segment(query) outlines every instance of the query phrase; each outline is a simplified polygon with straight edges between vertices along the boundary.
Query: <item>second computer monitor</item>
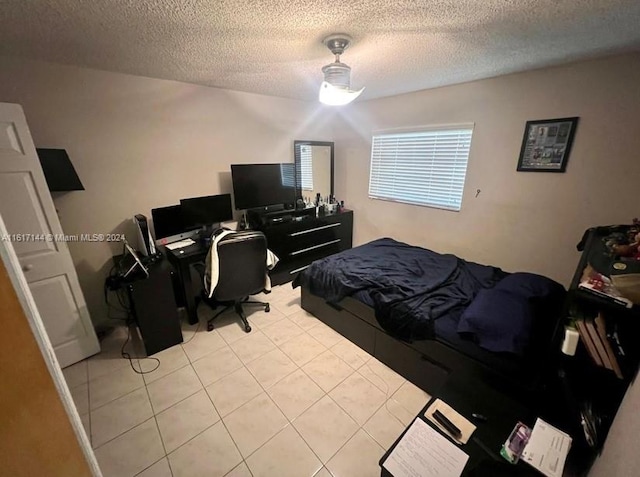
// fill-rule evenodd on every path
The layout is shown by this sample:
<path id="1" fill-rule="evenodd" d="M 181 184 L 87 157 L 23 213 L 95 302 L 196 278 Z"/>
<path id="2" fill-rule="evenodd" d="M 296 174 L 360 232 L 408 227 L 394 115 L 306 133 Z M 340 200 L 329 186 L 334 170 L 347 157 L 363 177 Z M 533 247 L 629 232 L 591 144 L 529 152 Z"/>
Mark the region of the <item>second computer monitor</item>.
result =
<path id="1" fill-rule="evenodd" d="M 167 239 L 168 242 L 180 239 L 178 238 L 173 239 L 186 231 L 183 223 L 181 206 L 179 205 L 170 206 L 151 209 L 156 240 Z"/>
<path id="2" fill-rule="evenodd" d="M 222 195 L 207 196 L 183 199 L 180 200 L 181 211 L 184 225 L 186 229 L 193 229 L 203 227 L 207 227 L 225 221 L 233 220 L 233 213 L 231 203 L 231 194 L 220 194 Z"/>

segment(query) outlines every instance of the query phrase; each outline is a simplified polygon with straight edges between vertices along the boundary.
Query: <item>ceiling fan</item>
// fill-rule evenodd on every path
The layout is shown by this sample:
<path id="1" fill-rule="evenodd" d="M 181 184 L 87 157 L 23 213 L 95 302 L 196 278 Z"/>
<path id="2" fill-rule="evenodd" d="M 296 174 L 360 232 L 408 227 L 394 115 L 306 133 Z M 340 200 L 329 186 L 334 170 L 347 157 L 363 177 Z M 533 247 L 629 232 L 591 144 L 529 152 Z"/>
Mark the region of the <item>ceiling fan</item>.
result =
<path id="1" fill-rule="evenodd" d="M 336 106 L 345 105 L 356 99 L 363 91 L 364 87 L 358 91 L 351 90 L 350 85 L 350 76 L 351 68 L 340 61 L 340 56 L 349 46 L 352 40 L 350 36 L 345 34 L 333 34 L 324 39 L 323 43 L 335 56 L 335 61 L 323 67 L 324 80 L 320 86 L 319 97 L 319 101 L 324 104 Z"/>

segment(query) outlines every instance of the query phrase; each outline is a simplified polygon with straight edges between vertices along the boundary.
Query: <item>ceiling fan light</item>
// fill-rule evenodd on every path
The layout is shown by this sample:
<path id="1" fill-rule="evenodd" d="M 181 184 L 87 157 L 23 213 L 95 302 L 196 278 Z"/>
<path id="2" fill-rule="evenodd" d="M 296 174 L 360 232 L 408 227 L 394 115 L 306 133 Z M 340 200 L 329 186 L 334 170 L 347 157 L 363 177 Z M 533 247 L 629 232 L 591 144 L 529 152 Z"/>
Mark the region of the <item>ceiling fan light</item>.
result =
<path id="1" fill-rule="evenodd" d="M 338 61 L 324 66 L 322 69 L 324 76 L 324 81 L 334 86 L 349 89 L 350 87 L 350 76 L 351 68 L 345 64 Z"/>
<path id="2" fill-rule="evenodd" d="M 353 91 L 347 88 L 335 86 L 325 81 L 321 85 L 319 95 L 319 101 L 325 105 L 336 106 L 340 106 L 348 104 L 354 100 L 363 92 L 364 88 L 363 88 L 358 91 Z"/>
<path id="3" fill-rule="evenodd" d="M 335 106 L 345 105 L 356 99 L 362 92 L 364 88 L 357 91 L 352 91 L 350 87 L 350 76 L 351 68 L 347 65 L 340 62 L 340 56 L 344 51 L 350 45 L 351 39 L 348 35 L 342 34 L 335 34 L 326 38 L 323 42 L 336 57 L 334 62 L 324 66 L 322 69 L 324 80 L 320 86 L 319 97 L 319 101 L 324 104 Z"/>

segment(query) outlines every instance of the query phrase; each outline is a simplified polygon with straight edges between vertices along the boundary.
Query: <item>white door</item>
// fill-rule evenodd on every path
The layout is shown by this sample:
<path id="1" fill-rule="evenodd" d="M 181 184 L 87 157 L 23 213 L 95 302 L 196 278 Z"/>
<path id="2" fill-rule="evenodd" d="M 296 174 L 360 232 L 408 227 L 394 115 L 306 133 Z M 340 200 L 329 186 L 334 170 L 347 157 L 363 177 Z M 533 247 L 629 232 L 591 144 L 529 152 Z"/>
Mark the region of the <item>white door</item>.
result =
<path id="1" fill-rule="evenodd" d="M 64 241 L 55 239 L 62 235 L 62 230 L 21 106 L 16 104 L 0 103 L 0 212 L 9 233 L 9 237 L 0 237 L 0 240 L 11 240 L 61 367 L 65 367 L 97 353 L 100 349 L 67 245 Z"/>

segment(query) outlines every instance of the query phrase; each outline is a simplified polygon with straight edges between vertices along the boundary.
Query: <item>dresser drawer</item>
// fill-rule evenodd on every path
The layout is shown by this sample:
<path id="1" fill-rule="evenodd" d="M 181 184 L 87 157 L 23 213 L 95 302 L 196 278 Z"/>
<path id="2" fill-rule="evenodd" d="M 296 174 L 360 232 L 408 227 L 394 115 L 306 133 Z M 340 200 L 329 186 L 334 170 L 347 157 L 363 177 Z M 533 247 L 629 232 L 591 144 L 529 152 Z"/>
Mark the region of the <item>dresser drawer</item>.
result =
<path id="1" fill-rule="evenodd" d="M 342 241 L 344 237 L 343 225 L 338 222 L 303 231 L 291 233 L 286 239 L 286 246 L 290 256 L 294 256 L 309 250 L 325 247 L 325 246 Z"/>
<path id="2" fill-rule="evenodd" d="M 280 260 L 278 264 L 273 270 L 274 273 L 278 273 L 286 271 L 291 277 L 292 280 L 295 275 L 309 266 L 313 261 L 321 259 L 339 252 L 343 250 L 341 247 L 341 241 L 324 244 L 322 247 L 301 251 L 301 253 L 287 256 L 284 260 Z"/>

